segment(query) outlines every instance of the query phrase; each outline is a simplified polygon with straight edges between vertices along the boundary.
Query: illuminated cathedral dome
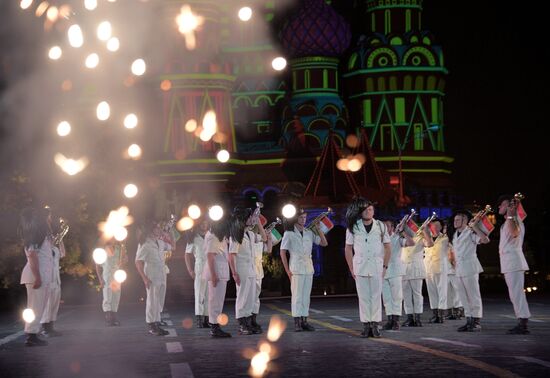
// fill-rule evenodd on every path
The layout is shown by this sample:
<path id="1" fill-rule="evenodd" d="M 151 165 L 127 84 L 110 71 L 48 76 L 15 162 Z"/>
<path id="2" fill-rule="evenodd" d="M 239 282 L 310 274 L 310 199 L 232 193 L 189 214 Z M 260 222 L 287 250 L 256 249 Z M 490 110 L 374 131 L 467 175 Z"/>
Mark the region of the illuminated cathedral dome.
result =
<path id="1" fill-rule="evenodd" d="M 291 58 L 295 58 L 309 56 L 338 56 L 344 52 L 350 44 L 351 36 L 351 32 L 349 24 L 330 6 L 326 4 L 324 0 L 303 0 L 301 5 L 298 10 L 289 20 L 282 30 L 282 42 L 285 49 Z"/>

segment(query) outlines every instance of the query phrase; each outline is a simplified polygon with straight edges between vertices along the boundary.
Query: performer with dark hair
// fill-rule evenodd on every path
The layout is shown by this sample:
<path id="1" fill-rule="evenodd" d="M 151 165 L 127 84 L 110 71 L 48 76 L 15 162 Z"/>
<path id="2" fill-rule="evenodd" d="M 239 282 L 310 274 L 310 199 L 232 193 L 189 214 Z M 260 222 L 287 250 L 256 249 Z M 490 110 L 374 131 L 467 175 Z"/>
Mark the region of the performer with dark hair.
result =
<path id="1" fill-rule="evenodd" d="M 521 217 L 518 216 L 518 211 L 519 199 L 511 195 L 501 195 L 498 200 L 498 211 L 505 219 L 500 229 L 499 253 L 501 272 L 504 276 L 508 289 L 510 299 L 513 305 L 515 314 L 518 319 L 518 323 L 516 327 L 508 330 L 507 334 L 528 334 L 528 320 L 531 316 L 524 288 L 524 276 L 529 267 L 525 258 L 522 248 L 525 232 L 525 227 Z"/>
<path id="2" fill-rule="evenodd" d="M 155 220 L 149 220 L 144 225 L 141 232 L 141 242 L 136 254 L 135 264 L 138 271 L 143 280 L 147 292 L 146 309 L 146 321 L 149 328 L 148 332 L 153 335 L 163 336 L 169 333 L 160 327 L 161 315 L 161 310 L 163 287 L 166 283 L 165 278 L 165 265 L 163 256 L 164 252 L 159 241 L 162 232 L 160 222 Z"/>
<path id="3" fill-rule="evenodd" d="M 458 332 L 476 332 L 481 331 L 480 321 L 482 317 L 482 303 L 479 282 L 479 273 L 484 271 L 478 259 L 476 251 L 478 244 L 485 244 L 489 242 L 488 237 L 481 232 L 475 225 L 469 223 L 472 217 L 468 211 L 464 210 L 460 210 L 455 213 L 454 218 L 454 225 L 455 231 L 452 240 L 451 258 L 456 268 L 456 273 L 459 283 L 459 294 L 465 310 L 465 315 L 467 319 L 467 323 L 463 326 L 458 328 Z"/>
<path id="4" fill-rule="evenodd" d="M 127 263 L 128 259 L 125 245 L 113 239 L 106 243 L 105 250 L 107 254 L 107 258 L 103 264 L 96 264 L 96 272 L 102 289 L 103 297 L 102 307 L 105 317 L 106 326 L 119 326 L 120 323 L 116 315 L 117 314 L 121 295 L 121 285 L 114 280 L 114 273 Z"/>
<path id="5" fill-rule="evenodd" d="M 219 338 L 231 337 L 231 334 L 222 330 L 219 324 L 219 316 L 222 314 L 226 290 L 229 279 L 229 258 L 228 254 L 229 242 L 229 225 L 228 216 L 224 215 L 220 220 L 212 222 L 211 229 L 205 234 L 205 245 L 204 249 L 206 253 L 207 259 L 203 274 L 203 278 L 208 281 L 208 315 L 211 329 L 210 333 L 212 337 Z"/>
<path id="6" fill-rule="evenodd" d="M 49 344 L 37 336 L 40 330 L 40 324 L 48 299 L 50 287 L 54 279 L 54 273 L 53 248 L 51 232 L 49 221 L 51 215 L 48 209 L 37 210 L 32 208 L 27 208 L 22 211 L 19 230 L 23 241 L 27 262 L 23 270 L 20 283 L 26 285 L 27 297 L 27 308 L 32 310 L 34 314 L 34 320 L 30 322 L 25 322 L 26 346 L 43 346 Z"/>
<path id="7" fill-rule="evenodd" d="M 185 261 L 188 273 L 194 280 L 195 312 L 197 328 L 209 328 L 208 305 L 208 281 L 202 277 L 202 273 L 206 264 L 205 237 L 210 227 L 210 223 L 206 218 L 199 222 L 198 227 L 194 227 L 188 236 L 188 240 L 185 251 Z"/>
<path id="8" fill-rule="evenodd" d="M 391 241 L 386 226 L 380 221 L 374 219 L 374 204 L 360 197 L 354 199 L 348 207 L 346 215 L 347 226 L 345 252 L 346 260 L 351 273 L 355 280 L 359 301 L 360 319 L 363 324 L 363 330 L 360 337 L 381 337 L 378 326 L 382 318 L 381 299 L 383 279 L 387 270 L 391 255 Z"/>
<path id="9" fill-rule="evenodd" d="M 449 241 L 447 236 L 442 232 L 443 228 L 443 220 L 436 218 L 431 221 L 429 225 L 434 244 L 430 247 L 425 247 L 425 254 L 424 261 L 426 269 L 426 283 L 428 292 L 430 307 L 433 312 L 433 316 L 430 320 L 430 323 L 443 323 L 448 307 L 447 303 L 448 281 L 448 274 L 447 263 L 449 248 Z"/>
<path id="10" fill-rule="evenodd" d="M 307 213 L 301 208 L 297 213 L 295 217 L 285 220 L 285 230 L 281 244 L 280 251 L 281 260 L 288 276 L 291 282 L 291 305 L 292 315 L 294 319 L 294 332 L 307 331 L 315 331 L 314 327 L 309 324 L 307 320 L 309 313 L 310 300 L 314 270 L 311 254 L 314 243 L 323 247 L 328 245 L 326 238 L 320 227 L 318 222 L 315 223 L 316 234 L 305 226 L 307 219 Z M 290 265 L 287 256 L 287 252 L 290 253 Z"/>

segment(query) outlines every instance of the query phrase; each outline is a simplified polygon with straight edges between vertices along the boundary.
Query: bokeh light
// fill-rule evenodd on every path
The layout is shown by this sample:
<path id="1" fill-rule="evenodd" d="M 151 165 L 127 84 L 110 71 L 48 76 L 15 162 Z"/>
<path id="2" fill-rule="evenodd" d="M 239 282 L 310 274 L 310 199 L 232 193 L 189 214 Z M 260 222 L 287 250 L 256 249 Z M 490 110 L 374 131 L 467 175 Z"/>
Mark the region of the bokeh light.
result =
<path id="1" fill-rule="evenodd" d="M 85 64 L 86 67 L 92 69 L 97 67 L 99 63 L 99 58 L 98 54 L 94 53 L 91 53 L 86 57 Z"/>
<path id="2" fill-rule="evenodd" d="M 110 118 L 110 105 L 105 101 L 101 101 L 97 106 L 96 111 L 96 115 L 99 121 L 104 121 Z"/>
<path id="3" fill-rule="evenodd" d="M 93 251 L 92 255 L 94 262 L 99 265 L 103 264 L 107 259 L 107 252 L 102 248 L 97 248 Z"/>
<path id="4" fill-rule="evenodd" d="M 287 62 L 285 58 L 281 57 L 276 57 L 276 58 L 272 60 L 272 66 L 274 70 L 279 71 L 283 70 L 286 68 Z"/>
<path id="5" fill-rule="evenodd" d="M 68 28 L 68 36 L 70 45 L 75 48 L 78 48 L 82 46 L 84 42 L 84 38 L 80 26 L 76 24 L 73 25 Z"/>
<path id="6" fill-rule="evenodd" d="M 146 71 L 146 64 L 144 60 L 140 58 L 141 59 L 137 59 L 132 63 L 131 67 L 131 71 L 134 75 L 138 76 L 142 76 Z"/>
<path id="7" fill-rule="evenodd" d="M 210 207 L 208 212 L 209 216 L 213 221 L 217 221 L 221 219 L 223 216 L 223 214 L 224 212 L 222 207 L 218 205 L 213 205 L 215 206 Z"/>
<path id="8" fill-rule="evenodd" d="M 135 184 L 131 183 L 126 185 L 125 186 L 123 190 L 124 196 L 128 198 L 134 198 L 138 193 L 138 188 Z"/>
<path id="9" fill-rule="evenodd" d="M 106 45 L 107 49 L 112 52 L 118 51 L 118 50 L 120 47 L 120 42 L 118 38 L 114 37 L 113 37 L 109 39 Z"/>
<path id="10" fill-rule="evenodd" d="M 238 16 L 241 21 L 248 21 L 251 19 L 252 15 L 252 9 L 249 7 L 243 7 L 239 9 Z"/>
<path id="11" fill-rule="evenodd" d="M 58 135 L 63 137 L 69 135 L 71 131 L 71 126 L 68 121 L 63 121 L 59 123 L 57 127 L 57 133 Z"/>
<path id="12" fill-rule="evenodd" d="M 296 207 L 292 204 L 287 204 L 283 206 L 282 211 L 282 215 L 286 218 L 290 218 L 294 217 L 297 211 Z"/>
<path id="13" fill-rule="evenodd" d="M 51 60 L 57 60 L 61 58 L 62 54 L 62 49 L 58 46 L 54 46 L 49 49 L 48 56 Z"/>
<path id="14" fill-rule="evenodd" d="M 27 323 L 31 323 L 36 319 L 35 314 L 33 310 L 29 308 L 25 308 L 27 309 L 23 310 L 22 315 L 23 320 Z"/>
<path id="15" fill-rule="evenodd" d="M 229 160 L 230 156 L 229 152 L 226 150 L 220 150 L 217 154 L 216 156 L 219 162 L 220 161 L 221 163 L 225 163 Z"/>
<path id="16" fill-rule="evenodd" d="M 199 206 L 195 204 L 193 204 L 188 207 L 188 216 L 195 220 L 201 217 L 201 210 Z"/>
<path id="17" fill-rule="evenodd" d="M 132 129 L 136 127 L 137 127 L 138 122 L 138 118 L 135 114 L 131 113 L 127 115 L 126 116 L 123 123 L 124 123 L 124 126 L 128 129 Z"/>
<path id="18" fill-rule="evenodd" d="M 123 283 L 127 278 L 127 274 L 124 270 L 120 269 L 119 269 L 115 271 L 114 275 L 114 279 L 119 283 Z"/>

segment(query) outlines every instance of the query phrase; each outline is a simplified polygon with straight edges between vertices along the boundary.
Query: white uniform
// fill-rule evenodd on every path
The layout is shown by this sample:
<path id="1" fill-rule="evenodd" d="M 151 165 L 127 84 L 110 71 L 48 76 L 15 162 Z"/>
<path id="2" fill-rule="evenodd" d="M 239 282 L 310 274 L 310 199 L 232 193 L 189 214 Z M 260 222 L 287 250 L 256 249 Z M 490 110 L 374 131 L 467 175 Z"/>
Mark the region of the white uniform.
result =
<path id="1" fill-rule="evenodd" d="M 53 280 L 50 284 L 49 288 L 49 292 L 47 302 L 40 323 L 47 323 L 56 321 L 60 303 L 61 292 L 60 269 L 60 264 L 61 252 L 59 248 L 55 246 L 52 246 L 53 258 Z"/>
<path id="2" fill-rule="evenodd" d="M 212 233 L 209 230 L 205 236 L 205 251 L 207 255 L 210 253 L 215 253 L 214 269 L 215 269 L 218 280 L 216 287 L 213 284 L 208 262 L 206 262 L 203 273 L 203 278 L 208 281 L 208 310 L 209 322 L 212 324 L 218 324 L 218 316 L 222 313 L 226 291 L 227 283 L 229 279 L 228 246 L 228 240 L 224 237 L 221 241 Z"/>
<path id="3" fill-rule="evenodd" d="M 448 275 L 448 281 L 447 304 L 447 308 L 457 308 L 462 307 L 462 303 L 460 299 L 459 290 L 459 280 L 456 276 L 456 272 L 455 269 L 449 261 L 447 257 L 446 259 Z"/>
<path id="4" fill-rule="evenodd" d="M 308 317 L 314 269 L 312 259 L 312 252 L 313 244 L 320 244 L 321 240 L 319 236 L 314 234 L 311 230 L 304 228 L 302 234 L 295 225 L 294 231 L 285 231 L 280 248 L 289 251 L 290 255 L 290 259 L 289 268 L 292 274 L 291 285 L 291 295 L 292 293 L 291 308 L 293 317 Z"/>
<path id="5" fill-rule="evenodd" d="M 162 257 L 164 266 L 163 268 L 164 272 L 164 283 L 161 287 L 161 291 L 159 295 L 160 297 L 160 311 L 163 311 L 165 301 L 167 285 L 167 276 L 170 272 L 168 267 L 166 263 L 167 252 L 172 251 L 172 245 L 164 240 L 159 239 L 158 241 L 159 247 L 162 253 Z"/>
<path id="6" fill-rule="evenodd" d="M 199 234 L 196 234 L 191 243 L 187 244 L 185 253 L 193 254 L 194 258 L 194 270 L 195 274 L 194 283 L 195 307 L 195 315 L 202 316 L 208 316 L 208 282 L 202 275 L 206 262 L 205 242 L 205 238 Z"/>
<path id="7" fill-rule="evenodd" d="M 27 263 L 23 269 L 20 283 L 25 284 L 27 292 L 27 307 L 33 310 L 35 317 L 34 321 L 29 323 L 25 323 L 25 333 L 30 334 L 37 334 L 40 330 L 40 324 L 48 299 L 50 286 L 54 280 L 54 262 L 51 239 L 47 236 L 40 246 L 34 246 L 33 249 L 25 248 L 25 253 L 27 257 Z M 31 270 L 28 258 L 32 253 L 36 253 L 38 258 L 39 271 L 41 280 L 41 286 L 37 289 L 33 289 L 35 278 Z"/>
<path id="8" fill-rule="evenodd" d="M 264 275 L 263 264 L 264 242 L 260 241 L 256 243 L 255 242 L 253 247 L 254 249 L 254 254 L 256 277 L 256 292 L 254 304 L 253 309 L 253 314 L 258 314 L 260 307 L 260 297 L 262 286 L 262 282 Z"/>
<path id="9" fill-rule="evenodd" d="M 122 251 L 120 243 L 110 247 L 109 249 L 112 253 L 108 253 L 106 261 L 102 265 L 102 277 L 104 281 L 103 294 L 103 299 L 102 308 L 104 312 L 117 312 L 119 306 L 121 294 L 121 285 L 114 280 L 114 273 L 121 268 Z"/>
<path id="10" fill-rule="evenodd" d="M 256 297 L 256 278 L 255 257 L 254 246 L 257 242 L 256 235 L 253 231 L 245 230 L 241 244 L 230 238 L 229 247 L 229 253 L 235 256 L 236 271 L 240 280 L 240 284 L 235 286 L 237 290 L 236 295 L 235 313 L 237 319 L 244 318 L 251 316 L 252 314 Z"/>
<path id="11" fill-rule="evenodd" d="M 517 318 L 530 318 L 531 316 L 525 294 L 524 289 L 524 274 L 529 268 L 522 249 L 525 231 L 525 227 L 522 221 L 518 217 L 518 223 L 520 230 L 519 236 L 514 237 L 510 234 L 507 223 L 503 224 L 500 230 L 500 235 L 499 250 L 501 273 L 504 274 L 505 280 L 508 287 L 509 295 L 513 305 L 515 314 Z"/>
<path id="12" fill-rule="evenodd" d="M 382 290 L 382 296 L 385 309 L 386 315 L 394 315 L 401 316 L 402 312 L 403 291 L 402 290 L 402 280 L 405 273 L 405 266 L 402 260 L 402 248 L 405 240 L 397 234 L 393 233 L 390 237 L 391 247 L 391 257 L 384 278 Z"/>
<path id="13" fill-rule="evenodd" d="M 406 314 L 421 314 L 423 311 L 423 305 L 422 286 L 423 280 L 426 276 L 425 268 L 423 259 L 424 249 L 423 237 L 420 235 L 413 238 L 415 245 L 408 247 L 403 247 L 402 254 L 402 259 L 405 265 L 405 275 L 403 278 L 404 309 Z"/>
<path id="14" fill-rule="evenodd" d="M 148 238 L 143 244 L 139 246 L 136 256 L 136 261 L 144 261 L 144 272 L 151 282 L 150 287 L 146 289 L 147 293 L 146 310 L 146 322 L 149 323 L 160 322 L 161 302 L 161 295 L 165 290 L 163 287 L 166 281 L 164 257 L 164 252 L 161 247 L 159 240 Z"/>
<path id="15" fill-rule="evenodd" d="M 441 234 L 435 239 L 433 247 L 425 247 L 425 255 L 424 260 L 426 271 L 426 281 L 431 309 L 447 310 L 448 306 L 447 303 L 448 281 L 448 265 L 447 261 L 448 257 L 449 244 L 448 237 L 445 235 Z"/>
<path id="16" fill-rule="evenodd" d="M 346 229 L 346 245 L 352 245 L 354 250 L 353 263 L 353 269 L 355 276 L 356 285 L 359 301 L 360 319 L 362 323 L 373 322 L 380 322 L 382 318 L 381 301 L 383 275 L 384 255 L 384 243 L 390 243 L 390 238 L 387 232 L 386 227 L 381 221 L 373 220 L 372 228 L 367 232 L 361 219 L 353 227 L 353 233 Z"/>
<path id="17" fill-rule="evenodd" d="M 477 257 L 476 250 L 481 238 L 470 229 L 468 227 L 462 232 L 455 231 L 452 242 L 456 265 L 456 275 L 459 282 L 459 295 L 464 308 L 466 317 L 470 317 L 481 318 L 483 313 L 479 282 L 479 273 L 484 271 Z"/>

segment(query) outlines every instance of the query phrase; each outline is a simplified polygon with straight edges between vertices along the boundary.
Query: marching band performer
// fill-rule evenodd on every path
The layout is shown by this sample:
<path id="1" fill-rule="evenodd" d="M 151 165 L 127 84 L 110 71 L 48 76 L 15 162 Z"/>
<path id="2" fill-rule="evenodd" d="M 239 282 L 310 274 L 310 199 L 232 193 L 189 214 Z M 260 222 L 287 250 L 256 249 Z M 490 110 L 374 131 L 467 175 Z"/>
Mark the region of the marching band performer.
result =
<path id="1" fill-rule="evenodd" d="M 47 341 L 40 339 L 37 334 L 40 332 L 40 321 L 42 318 L 48 298 L 50 285 L 53 281 L 54 275 L 54 263 L 53 259 L 51 231 L 48 223 L 49 213 L 45 208 L 40 212 L 32 208 L 27 208 L 22 211 L 20 226 L 20 233 L 23 240 L 27 262 L 22 272 L 20 283 L 26 285 L 27 297 L 27 307 L 33 311 L 35 317 L 33 322 L 25 322 L 26 346 L 43 346 L 48 344 Z"/>
<path id="2" fill-rule="evenodd" d="M 212 337 L 219 338 L 231 337 L 231 334 L 224 331 L 220 327 L 218 318 L 222 314 L 227 284 L 229 280 L 229 258 L 228 254 L 229 242 L 229 223 L 225 216 L 221 219 L 212 223 L 211 228 L 205 235 L 205 250 L 207 258 L 202 277 L 208 281 L 208 313 L 210 325 L 210 333 Z"/>
<path id="3" fill-rule="evenodd" d="M 411 246 L 415 245 L 413 239 L 405 232 L 402 237 L 399 232 L 395 232 L 395 225 L 392 220 L 384 221 L 390 238 L 391 248 L 391 255 L 382 286 L 382 297 L 385 310 L 388 319 L 383 328 L 386 330 L 399 330 L 400 326 L 399 319 L 402 313 L 402 303 L 403 299 L 402 280 L 405 273 L 405 267 L 401 258 L 401 252 L 403 247 Z"/>
<path id="4" fill-rule="evenodd" d="M 264 277 L 263 262 L 263 254 L 271 254 L 272 251 L 273 241 L 271 233 L 264 229 L 266 232 L 267 241 L 265 242 L 261 241 L 261 240 L 261 236 L 257 235 L 256 240 L 260 240 L 260 241 L 254 244 L 254 255 L 256 278 L 256 286 L 253 310 L 252 311 L 251 323 L 252 327 L 257 329 L 261 332 L 263 331 L 261 327 L 257 322 L 257 315 L 259 314 L 260 304 L 260 298 L 262 286 L 262 281 Z"/>
<path id="5" fill-rule="evenodd" d="M 507 334 L 528 334 L 528 320 L 531 316 L 528 305 L 524 288 L 524 274 L 529 268 L 522 249 L 525 232 L 525 227 L 522 219 L 518 217 L 517 210 L 519 200 L 510 195 L 501 195 L 498 200 L 498 204 L 499 214 L 506 218 L 500 229 L 499 254 L 500 260 L 501 272 L 504 276 L 508 289 L 510 299 L 513 305 L 515 314 L 518 319 L 518 323 L 516 327 L 508 330 Z"/>
<path id="6" fill-rule="evenodd" d="M 363 330 L 360 337 L 381 337 L 378 326 L 382 318 L 381 302 L 382 282 L 387 270 L 391 255 L 391 241 L 386 226 L 381 222 L 374 219 L 374 205 L 370 202 L 360 197 L 354 199 L 347 209 L 346 216 L 347 225 L 345 251 L 346 260 L 351 273 L 355 280 L 359 302 L 360 319 L 363 324 Z"/>
<path id="7" fill-rule="evenodd" d="M 159 296 L 160 300 L 160 312 L 164 312 L 164 308 L 167 286 L 167 276 L 170 272 L 167 262 L 170 258 L 172 254 L 176 249 L 176 243 L 180 236 L 179 232 L 174 228 L 175 222 L 175 217 L 173 214 L 169 221 L 163 223 L 160 232 L 157 236 L 158 240 L 157 241 L 162 254 L 162 258 L 164 263 L 164 282 L 161 287 L 161 291 Z M 160 318 L 159 325 L 164 326 L 169 325 Z"/>
<path id="8" fill-rule="evenodd" d="M 266 242 L 267 238 L 264 230 L 259 221 L 259 208 L 253 212 L 250 208 L 244 209 L 238 208 L 234 210 L 232 225 L 230 229 L 229 256 L 229 263 L 233 277 L 235 281 L 237 290 L 235 309 L 236 317 L 239 324 L 239 334 L 244 335 L 248 335 L 261 332 L 260 327 L 252 327 L 252 313 L 256 296 L 256 278 L 255 257 L 254 244 L 261 242 Z M 260 239 L 256 240 L 256 235 L 252 229 L 255 225 L 258 227 Z"/>
<path id="9" fill-rule="evenodd" d="M 204 219 L 199 224 L 199 226 L 191 231 L 185 251 L 185 261 L 188 273 L 194 280 L 195 312 L 197 328 L 209 328 L 208 305 L 208 281 L 202 277 L 202 273 L 206 264 L 205 238 L 210 226 L 208 220 Z"/>
<path id="10" fill-rule="evenodd" d="M 433 316 L 430 320 L 430 323 L 444 323 L 445 312 L 448 308 L 447 302 L 448 278 L 447 262 L 449 249 L 449 241 L 447 236 L 442 232 L 443 228 L 443 221 L 434 217 L 429 226 L 432 232 L 433 244 L 431 247 L 426 247 L 424 261 L 426 269 L 426 283 L 428 291 L 430 306 L 433 312 Z"/>
<path id="11" fill-rule="evenodd" d="M 153 335 L 163 336 L 169 333 L 160 327 L 161 315 L 161 297 L 166 280 L 164 256 L 164 251 L 159 240 L 162 230 L 159 221 L 147 221 L 141 231 L 140 242 L 136 255 L 135 265 L 144 283 L 147 292 L 146 309 L 146 321 L 149 328 L 148 332 Z"/>
<path id="12" fill-rule="evenodd" d="M 449 243 L 449 248 L 448 255 L 446 259 L 448 276 L 447 307 L 449 310 L 446 318 L 449 320 L 459 320 L 462 318 L 463 308 L 460 298 L 458 290 L 459 286 L 458 278 L 456 276 L 456 272 L 454 263 L 451 256 L 452 245 L 453 244 Z M 450 236 L 445 232 L 448 238 Z"/>
<path id="13" fill-rule="evenodd" d="M 313 233 L 310 229 L 305 227 L 307 217 L 307 213 L 301 208 L 297 213 L 295 217 L 287 219 L 285 223 L 285 230 L 281 244 L 280 251 L 281 260 L 285 270 L 291 282 L 291 309 L 294 320 L 294 330 L 295 332 L 316 330 L 308 322 L 310 300 L 314 270 L 312 258 L 311 256 L 313 245 L 327 246 L 328 242 L 320 227 L 319 222 L 314 223 L 318 235 Z M 287 253 L 290 253 L 290 265 L 288 261 Z"/>
<path id="14" fill-rule="evenodd" d="M 476 253 L 478 244 L 485 244 L 489 242 L 488 237 L 481 232 L 474 224 L 469 224 L 472 215 L 466 210 L 460 210 L 455 213 L 454 220 L 454 226 L 455 230 L 452 241 L 451 259 L 456 268 L 456 273 L 459 283 L 459 292 L 460 298 L 465 310 L 465 315 L 467 319 L 467 323 L 463 326 L 458 328 L 458 332 L 476 332 L 481 331 L 480 321 L 482 317 L 482 303 L 479 284 L 479 275 L 483 270 Z"/>
<path id="15" fill-rule="evenodd" d="M 103 296 L 102 308 L 105 315 L 106 326 L 119 326 L 120 323 L 116 315 L 117 314 L 121 295 L 121 286 L 114 278 L 114 273 L 127 263 L 128 259 L 124 244 L 116 241 L 113 239 L 105 244 L 105 250 L 107 254 L 107 258 L 103 264 L 96 264 L 96 270 Z"/>
<path id="16" fill-rule="evenodd" d="M 422 285 L 426 275 L 424 261 L 424 248 L 433 246 L 433 241 L 428 233 L 427 227 L 423 227 L 422 230 L 413 237 L 415 245 L 408 247 L 404 247 L 402 251 L 403 259 L 406 268 L 406 272 L 403 281 L 404 309 L 408 319 L 401 326 L 411 326 L 422 327 L 421 316 L 423 312 L 423 304 Z"/>

